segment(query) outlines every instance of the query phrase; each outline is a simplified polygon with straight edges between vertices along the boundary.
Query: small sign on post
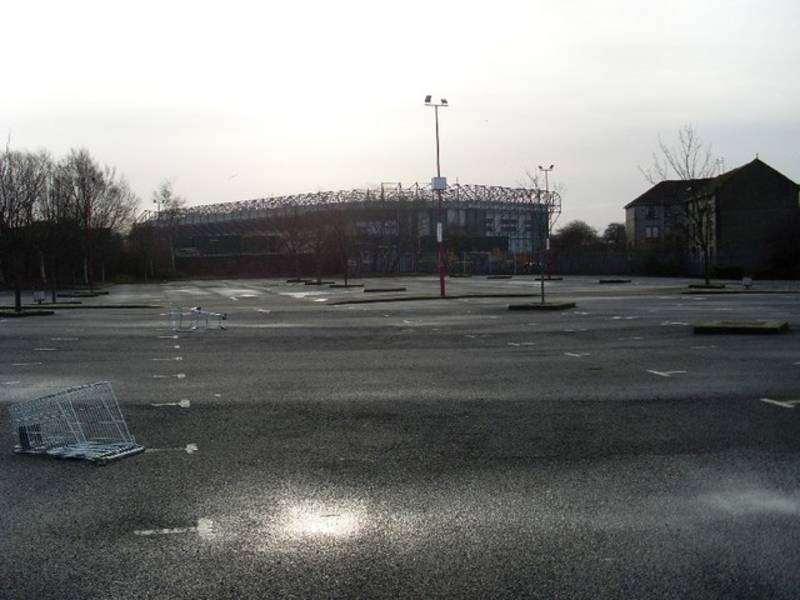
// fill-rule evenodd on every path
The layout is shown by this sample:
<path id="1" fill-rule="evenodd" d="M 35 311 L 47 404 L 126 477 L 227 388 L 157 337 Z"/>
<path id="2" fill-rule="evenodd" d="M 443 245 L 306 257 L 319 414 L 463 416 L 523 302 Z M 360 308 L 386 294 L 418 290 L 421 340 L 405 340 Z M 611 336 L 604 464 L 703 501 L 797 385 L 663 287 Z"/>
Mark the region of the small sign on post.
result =
<path id="1" fill-rule="evenodd" d="M 438 222 L 436 226 L 436 232 L 437 242 L 439 243 L 443 242 L 443 227 L 441 222 Z"/>

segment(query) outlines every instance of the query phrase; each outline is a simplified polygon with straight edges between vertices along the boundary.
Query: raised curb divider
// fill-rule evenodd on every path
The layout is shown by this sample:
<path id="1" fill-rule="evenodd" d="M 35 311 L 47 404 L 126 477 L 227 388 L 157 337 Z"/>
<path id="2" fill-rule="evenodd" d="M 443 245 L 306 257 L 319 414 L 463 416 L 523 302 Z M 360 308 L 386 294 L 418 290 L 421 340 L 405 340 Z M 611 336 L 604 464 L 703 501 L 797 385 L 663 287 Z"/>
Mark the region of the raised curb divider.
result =
<path id="1" fill-rule="evenodd" d="M 54 311 L 50 310 L 32 309 L 27 309 L 23 308 L 22 312 L 17 312 L 12 309 L 11 310 L 5 309 L 0 309 L 0 318 L 18 318 L 42 316 L 49 316 L 54 314 Z"/>
<path id="2" fill-rule="evenodd" d="M 479 298 L 525 298 L 538 297 L 539 294 L 531 293 L 488 293 L 484 294 L 463 294 L 449 295 L 442 297 L 439 295 L 423 295 L 365 298 L 348 299 L 328 301 L 325 305 L 332 306 L 348 304 L 360 304 L 386 302 L 420 301 L 443 300 L 449 300 Z"/>
<path id="3" fill-rule="evenodd" d="M 363 293 L 385 293 L 404 292 L 408 288 L 402 287 L 398 287 L 394 288 L 364 288 Z"/>
<path id="4" fill-rule="evenodd" d="M 542 303 L 508 304 L 508 311 L 551 311 L 564 310 L 577 307 L 575 302 L 548 302 Z"/>
<path id="5" fill-rule="evenodd" d="M 771 320 L 739 321 L 721 320 L 717 320 L 694 324 L 693 329 L 695 334 L 775 334 L 785 332 L 789 330 L 789 325 L 787 321 Z"/>

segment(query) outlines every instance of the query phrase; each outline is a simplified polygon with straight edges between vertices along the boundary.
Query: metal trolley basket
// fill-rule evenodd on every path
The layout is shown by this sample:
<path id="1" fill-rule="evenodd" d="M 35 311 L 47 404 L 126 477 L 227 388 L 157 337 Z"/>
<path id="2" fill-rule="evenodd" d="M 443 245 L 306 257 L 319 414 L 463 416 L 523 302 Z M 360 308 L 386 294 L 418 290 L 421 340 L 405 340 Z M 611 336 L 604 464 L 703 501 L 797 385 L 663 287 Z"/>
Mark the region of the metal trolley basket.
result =
<path id="1" fill-rule="evenodd" d="M 175 308 L 171 308 L 169 312 L 170 324 L 173 331 L 204 331 L 210 328 L 209 323 L 219 329 L 224 330 L 226 329 L 222 322 L 227 319 L 227 314 L 204 310 L 200 307 L 194 307 L 189 309 Z"/>
<path id="2" fill-rule="evenodd" d="M 15 444 L 14 452 L 21 454 L 42 454 L 65 458 L 84 459 L 100 463 L 142 452 L 145 448 L 138 444 L 128 428 L 109 382 L 101 382 L 68 389 L 57 393 L 13 404 L 9 408 Z"/>

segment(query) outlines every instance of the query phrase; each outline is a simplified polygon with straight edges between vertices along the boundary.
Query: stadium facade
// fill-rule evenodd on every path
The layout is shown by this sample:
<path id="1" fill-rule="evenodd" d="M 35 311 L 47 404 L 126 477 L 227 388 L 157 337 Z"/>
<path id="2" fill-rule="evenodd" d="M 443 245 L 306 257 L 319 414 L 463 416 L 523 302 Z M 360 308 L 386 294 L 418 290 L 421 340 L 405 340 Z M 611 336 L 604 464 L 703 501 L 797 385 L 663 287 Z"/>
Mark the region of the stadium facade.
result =
<path id="1" fill-rule="evenodd" d="M 161 241 L 161 266 L 163 270 L 164 243 L 168 244 L 174 269 L 188 274 L 242 275 L 317 274 L 333 274 L 347 269 L 354 274 L 433 272 L 436 260 L 437 197 L 429 185 L 392 183 L 369 189 L 312 193 L 191 207 L 177 210 L 146 213 L 135 228 Z M 516 270 L 536 259 L 559 212 L 561 200 L 557 193 L 538 189 L 456 184 L 444 191 L 442 218 L 448 268 L 451 272 L 495 272 Z"/>

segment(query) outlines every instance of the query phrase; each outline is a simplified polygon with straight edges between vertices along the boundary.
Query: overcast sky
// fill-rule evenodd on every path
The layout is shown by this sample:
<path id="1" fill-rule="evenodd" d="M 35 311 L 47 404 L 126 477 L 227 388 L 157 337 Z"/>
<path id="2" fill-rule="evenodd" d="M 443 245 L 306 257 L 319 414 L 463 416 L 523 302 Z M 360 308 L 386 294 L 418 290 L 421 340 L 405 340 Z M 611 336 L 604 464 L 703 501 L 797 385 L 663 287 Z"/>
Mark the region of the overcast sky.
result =
<path id="1" fill-rule="evenodd" d="M 562 221 L 582 219 L 599 228 L 624 218 L 622 207 L 648 187 L 636 165 L 647 166 L 660 134 L 669 141 L 684 124 L 691 123 L 730 168 L 759 157 L 800 183 L 800 4 L 797 0 L 591 1 L 575 0 L 470 3 L 445 0 L 282 2 L 16 1 L 0 0 L 3 53 L 0 89 L 0 129 L 18 149 L 46 148 L 58 158 L 74 147 L 86 147 L 101 162 L 118 167 L 149 209 L 152 190 L 164 179 L 172 179 L 176 190 L 193 205 L 313 191 L 359 188 L 384 182 L 427 182 L 435 171 L 434 114 L 422 105 L 425 94 L 448 98 L 451 107 L 441 112 L 442 171 L 453 182 L 512 186 L 526 182 L 525 170 L 554 163 L 552 181 L 564 185 Z"/>

